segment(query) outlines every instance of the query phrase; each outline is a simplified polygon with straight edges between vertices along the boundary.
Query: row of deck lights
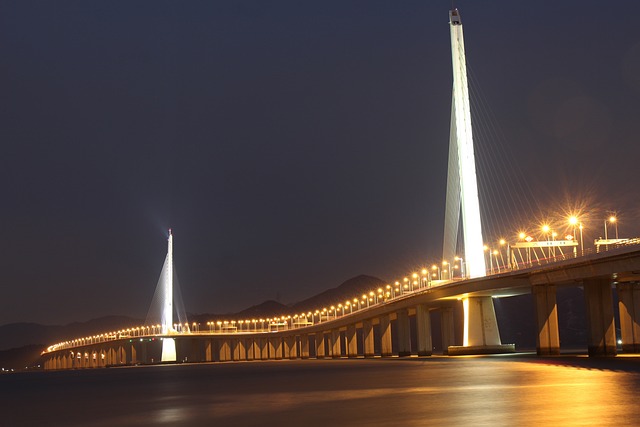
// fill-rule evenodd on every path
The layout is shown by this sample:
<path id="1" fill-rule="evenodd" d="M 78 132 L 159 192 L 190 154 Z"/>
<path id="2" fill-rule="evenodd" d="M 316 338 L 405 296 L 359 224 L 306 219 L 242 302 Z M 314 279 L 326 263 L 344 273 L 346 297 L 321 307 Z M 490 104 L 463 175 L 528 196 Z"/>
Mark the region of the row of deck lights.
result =
<path id="1" fill-rule="evenodd" d="M 328 321 L 383 302 L 397 297 L 406 293 L 430 286 L 433 280 L 444 280 L 448 272 L 447 268 L 450 264 L 444 260 L 441 268 L 434 264 L 431 269 L 423 268 L 420 273 L 415 273 L 384 287 L 362 294 L 361 298 L 356 298 L 321 309 L 293 315 L 255 319 L 212 321 L 206 323 L 209 333 L 270 331 L 274 330 L 307 326 Z M 125 338 L 129 338 L 158 335 L 162 333 L 162 325 L 145 325 L 63 342 L 48 347 L 47 351 L 54 351 L 62 349 L 94 344 Z M 175 333 L 200 333 L 200 323 L 177 323 L 172 326 Z M 456 262 L 462 262 L 462 258 L 456 257 Z"/>
<path id="2" fill-rule="evenodd" d="M 301 327 L 332 320 L 345 315 L 400 296 L 407 292 L 412 292 L 418 289 L 430 287 L 433 281 L 453 280 L 457 276 L 461 279 L 465 278 L 464 260 L 457 255 L 452 263 L 445 259 L 439 264 L 434 264 L 395 282 L 363 294 L 360 298 L 354 298 L 330 307 L 293 315 L 255 319 L 212 321 L 206 323 L 209 333 L 268 331 Z M 59 343 L 48 347 L 47 351 L 52 351 L 131 337 L 138 337 L 162 334 L 162 325 L 155 325 L 145 325 Z M 494 259 L 498 272 L 506 268 L 502 247 L 508 246 L 506 239 L 498 239 L 498 249 L 485 245 L 484 250 L 488 256 L 490 271 L 493 272 Z M 573 228 L 573 233 L 566 236 L 567 240 L 574 240 L 579 229 L 581 252 L 584 253 L 583 233 L 584 226 L 577 216 L 570 216 L 567 223 Z M 200 323 L 177 323 L 173 325 L 175 333 L 200 333 Z M 605 241 L 608 235 L 608 226 L 615 225 L 616 240 L 618 237 L 617 216 L 611 215 L 604 222 Z M 547 223 L 540 227 L 543 236 L 554 240 L 558 235 Z M 535 239 L 523 231 L 517 235 L 521 241 L 531 242 Z M 550 257 L 552 248 L 548 248 Z"/>

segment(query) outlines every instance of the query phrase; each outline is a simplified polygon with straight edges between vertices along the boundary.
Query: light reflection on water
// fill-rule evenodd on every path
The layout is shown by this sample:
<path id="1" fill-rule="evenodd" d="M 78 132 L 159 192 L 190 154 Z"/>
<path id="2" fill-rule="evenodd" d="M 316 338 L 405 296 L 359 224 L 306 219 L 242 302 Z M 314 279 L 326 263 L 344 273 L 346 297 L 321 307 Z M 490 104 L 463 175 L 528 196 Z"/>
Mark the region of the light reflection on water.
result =
<path id="1" fill-rule="evenodd" d="M 160 425 L 164 426 L 205 425 L 263 426 L 316 425 L 418 426 L 427 423 L 436 425 L 640 425 L 640 410 L 636 402 L 640 386 L 640 360 L 596 360 L 573 358 L 542 359 L 517 357 L 451 358 L 434 357 L 429 359 L 290 361 L 149 367 L 144 368 L 25 374 L 0 377 L 0 401 L 10 403 L 0 425 L 25 425 L 105 426 Z"/>

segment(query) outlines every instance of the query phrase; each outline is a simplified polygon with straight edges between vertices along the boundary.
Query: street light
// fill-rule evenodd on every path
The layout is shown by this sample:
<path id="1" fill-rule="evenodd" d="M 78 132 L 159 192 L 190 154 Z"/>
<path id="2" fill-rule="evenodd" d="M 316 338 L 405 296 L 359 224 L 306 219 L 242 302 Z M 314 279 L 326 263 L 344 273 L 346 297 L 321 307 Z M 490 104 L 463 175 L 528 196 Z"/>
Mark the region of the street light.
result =
<path id="1" fill-rule="evenodd" d="M 435 274 L 435 273 L 437 269 L 437 276 L 433 276 L 434 278 L 437 277 L 439 281 L 440 279 L 441 281 L 441 275 L 439 266 L 438 266 L 434 264 L 431 268 L 432 268 L 433 273 Z"/>
<path id="2" fill-rule="evenodd" d="M 579 229 L 580 233 L 580 239 L 581 255 L 584 255 L 583 234 L 583 225 L 576 216 L 571 216 L 569 219 L 569 223 L 573 228 L 573 235 L 575 239 L 576 237 L 576 225 Z"/>
<path id="3" fill-rule="evenodd" d="M 549 240 L 550 226 L 547 224 L 543 224 L 541 228 L 542 231 L 545 236 L 546 241 L 548 242 Z M 552 248 L 548 247 L 548 257 L 551 258 L 551 249 Z"/>
<path id="4" fill-rule="evenodd" d="M 608 240 L 607 233 L 607 223 L 616 225 L 615 226 L 615 231 L 616 239 L 618 239 L 618 231 L 617 220 L 616 216 L 612 215 L 607 219 L 605 219 L 604 224 L 605 240 Z"/>
<path id="5" fill-rule="evenodd" d="M 455 261 L 459 262 L 460 270 L 460 275 L 461 279 L 463 279 L 465 278 L 464 261 L 462 257 L 456 256 L 454 257 L 454 261 Z"/>

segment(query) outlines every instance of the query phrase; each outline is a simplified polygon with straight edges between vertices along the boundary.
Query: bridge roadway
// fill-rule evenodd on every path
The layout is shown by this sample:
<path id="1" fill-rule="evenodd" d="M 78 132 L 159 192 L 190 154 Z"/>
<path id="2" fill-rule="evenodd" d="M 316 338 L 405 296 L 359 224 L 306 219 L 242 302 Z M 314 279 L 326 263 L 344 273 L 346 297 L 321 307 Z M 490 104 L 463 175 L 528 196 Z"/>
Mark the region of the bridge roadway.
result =
<path id="1" fill-rule="evenodd" d="M 129 337 L 45 351 L 43 355 L 45 369 L 67 369 L 156 363 L 160 360 L 162 339 L 175 338 L 178 361 L 199 362 L 337 357 L 407 356 L 413 354 L 427 356 L 432 354 L 432 333 L 430 311 L 440 312 L 442 341 L 445 355 L 450 347 L 460 343 L 460 305 L 462 300 L 491 297 L 497 298 L 533 293 L 534 306 L 530 312 L 536 317 L 537 333 L 537 354 L 542 355 L 560 354 L 556 295 L 556 288 L 562 286 L 582 286 L 584 290 L 588 330 L 588 351 L 590 356 L 616 356 L 612 287 L 616 285 L 620 312 L 622 348 L 625 353 L 640 353 L 640 246 L 633 245 L 544 265 L 478 278 L 446 282 L 440 285 L 417 290 L 334 319 L 305 326 L 276 331 L 204 332 L 164 335 L 157 334 Z M 415 316 L 415 327 L 411 329 L 409 319 Z M 392 348 L 392 332 L 395 336 L 396 349 Z"/>

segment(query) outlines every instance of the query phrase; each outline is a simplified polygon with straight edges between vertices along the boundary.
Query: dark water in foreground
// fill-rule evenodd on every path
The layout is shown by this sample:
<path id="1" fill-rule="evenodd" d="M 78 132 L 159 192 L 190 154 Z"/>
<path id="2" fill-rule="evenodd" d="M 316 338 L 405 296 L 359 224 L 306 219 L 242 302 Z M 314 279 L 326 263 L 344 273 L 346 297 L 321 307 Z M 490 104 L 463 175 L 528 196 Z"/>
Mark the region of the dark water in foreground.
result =
<path id="1" fill-rule="evenodd" d="M 571 356 L 543 359 L 532 356 L 513 356 L 355 360 L 282 361 L 116 368 L 80 371 L 26 373 L 0 376 L 0 426 L 240 426 L 324 426 L 521 425 L 525 426 L 586 425 L 640 425 L 640 358 L 596 359 Z"/>

